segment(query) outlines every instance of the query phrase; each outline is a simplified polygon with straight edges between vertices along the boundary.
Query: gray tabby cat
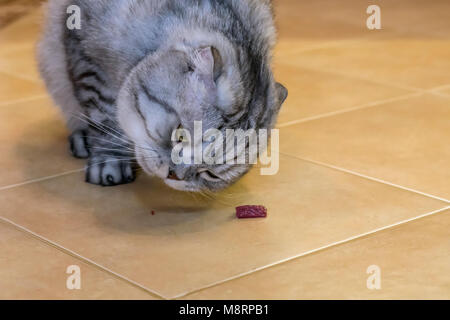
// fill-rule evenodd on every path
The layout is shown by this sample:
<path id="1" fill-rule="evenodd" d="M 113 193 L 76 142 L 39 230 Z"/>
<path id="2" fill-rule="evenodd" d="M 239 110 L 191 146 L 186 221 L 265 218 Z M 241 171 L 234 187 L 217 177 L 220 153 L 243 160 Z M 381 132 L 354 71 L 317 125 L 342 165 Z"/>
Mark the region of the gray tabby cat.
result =
<path id="1" fill-rule="evenodd" d="M 228 129 L 271 129 L 274 125 L 280 108 L 287 96 L 287 90 L 275 81 L 270 67 L 272 50 L 275 43 L 275 30 L 270 0 L 50 0 L 48 7 L 48 22 L 42 39 L 38 47 L 38 55 L 41 73 L 56 104 L 60 106 L 66 118 L 71 135 L 70 140 L 73 156 L 88 159 L 86 181 L 95 184 L 110 186 L 131 182 L 136 178 L 132 158 L 148 173 L 162 178 L 171 187 L 185 191 L 219 190 L 235 182 L 249 170 L 251 165 L 224 164 L 208 165 L 174 165 L 171 159 L 172 132 L 180 127 L 193 132 L 193 121 L 203 121 L 203 130 L 214 128 L 224 131 Z M 81 29 L 69 30 L 66 25 L 68 5 L 77 5 L 81 10 Z"/>

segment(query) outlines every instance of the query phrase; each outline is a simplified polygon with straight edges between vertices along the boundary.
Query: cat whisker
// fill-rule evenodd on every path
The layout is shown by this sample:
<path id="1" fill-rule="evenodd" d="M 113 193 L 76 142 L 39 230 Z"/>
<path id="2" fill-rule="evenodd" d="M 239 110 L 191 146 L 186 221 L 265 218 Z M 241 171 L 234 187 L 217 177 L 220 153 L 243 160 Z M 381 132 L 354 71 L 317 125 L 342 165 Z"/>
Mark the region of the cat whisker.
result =
<path id="1" fill-rule="evenodd" d="M 123 142 L 128 145 L 133 145 L 137 148 L 144 151 L 153 151 L 153 150 L 144 146 L 139 145 L 130 140 L 126 135 L 109 126 L 89 117 L 85 114 L 81 114 L 81 116 L 85 119 L 78 117 L 77 118 L 86 123 L 93 126 L 95 128 L 102 132 L 115 138 Z M 103 114 L 106 116 L 110 118 L 113 123 L 117 123 L 116 121 L 111 119 L 109 115 Z M 111 130 L 113 132 L 111 132 L 107 130 Z"/>
<path id="2" fill-rule="evenodd" d="M 105 133 L 105 134 L 115 138 L 119 140 L 128 145 L 130 142 L 128 138 L 124 138 L 113 133 L 105 129 L 105 126 L 107 127 L 107 126 L 89 117 L 84 114 L 81 114 L 85 117 L 84 118 L 80 117 L 77 117 L 79 120 L 84 122 L 92 127 L 93 127 L 101 132 Z"/>
<path id="3" fill-rule="evenodd" d="M 91 149 L 101 150 L 110 151 L 127 154 L 134 155 L 134 152 L 130 151 L 128 151 L 121 149 L 108 148 L 102 147 L 92 146 Z"/>
<path id="4" fill-rule="evenodd" d="M 83 114 L 82 114 L 87 120 L 95 123 L 96 124 L 98 129 L 102 129 L 105 133 L 115 137 L 122 140 L 123 141 L 129 143 L 131 143 L 131 140 L 122 133 L 111 127 L 94 119 L 88 117 L 87 115 Z M 111 134 L 114 133 L 115 135 Z M 110 132 L 108 131 L 109 129 L 110 131 Z"/>
<path id="5" fill-rule="evenodd" d="M 124 163 L 135 164 L 135 162 L 131 159 L 130 161 L 126 159 L 109 159 L 104 161 L 94 162 L 90 164 L 86 165 L 85 169 L 86 168 L 90 168 L 94 166 L 110 163 L 117 162 Z"/>
<path id="6" fill-rule="evenodd" d="M 124 149 L 128 150 L 132 153 L 134 153 L 135 150 L 133 148 L 126 146 L 123 145 L 119 143 L 102 138 L 97 137 L 93 136 L 83 136 L 83 138 L 93 139 L 104 142 L 112 144 L 120 147 L 122 151 L 122 149 Z"/>

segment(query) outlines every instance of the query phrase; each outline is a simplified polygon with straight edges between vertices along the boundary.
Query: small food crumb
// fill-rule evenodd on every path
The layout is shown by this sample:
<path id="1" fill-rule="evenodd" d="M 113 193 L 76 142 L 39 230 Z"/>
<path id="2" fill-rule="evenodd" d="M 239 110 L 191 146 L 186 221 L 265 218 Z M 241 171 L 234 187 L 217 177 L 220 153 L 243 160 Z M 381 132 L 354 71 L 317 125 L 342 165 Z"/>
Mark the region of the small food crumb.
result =
<path id="1" fill-rule="evenodd" d="M 252 218 L 263 218 L 267 217 L 267 210 L 264 206 L 256 205 L 244 205 L 246 206 L 242 206 L 236 207 L 236 214 L 237 218 L 241 219 Z"/>

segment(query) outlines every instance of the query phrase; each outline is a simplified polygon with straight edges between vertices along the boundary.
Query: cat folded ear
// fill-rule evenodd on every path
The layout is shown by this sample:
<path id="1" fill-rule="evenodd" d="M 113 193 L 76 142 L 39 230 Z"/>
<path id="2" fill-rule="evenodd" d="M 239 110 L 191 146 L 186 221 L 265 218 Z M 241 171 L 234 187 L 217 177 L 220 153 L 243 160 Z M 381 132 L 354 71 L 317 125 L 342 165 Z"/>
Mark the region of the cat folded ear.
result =
<path id="1" fill-rule="evenodd" d="M 223 63 L 223 61 L 219 51 L 214 47 L 211 48 L 214 59 L 214 81 L 217 81 L 220 76 L 222 75 L 224 66 Z"/>
<path id="2" fill-rule="evenodd" d="M 200 64 L 207 67 L 206 71 L 212 75 L 215 82 L 220 77 L 223 71 L 223 61 L 219 51 L 214 47 L 204 47 L 197 51 L 199 59 Z"/>
<path id="3" fill-rule="evenodd" d="M 275 86 L 280 106 L 282 105 L 287 98 L 288 96 L 288 91 L 282 84 L 278 83 L 277 82 Z"/>

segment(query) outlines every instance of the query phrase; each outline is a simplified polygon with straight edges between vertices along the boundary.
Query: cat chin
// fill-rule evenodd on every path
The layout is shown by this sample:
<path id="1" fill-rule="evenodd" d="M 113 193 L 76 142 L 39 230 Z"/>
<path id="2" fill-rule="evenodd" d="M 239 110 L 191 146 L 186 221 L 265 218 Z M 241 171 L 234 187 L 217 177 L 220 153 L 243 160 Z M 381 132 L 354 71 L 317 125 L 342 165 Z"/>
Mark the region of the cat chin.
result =
<path id="1" fill-rule="evenodd" d="M 167 176 L 167 172 L 162 178 L 161 174 L 158 174 L 148 168 L 148 166 L 144 163 L 141 164 L 141 166 L 144 170 L 146 174 L 153 177 L 157 177 L 162 179 L 166 185 L 175 190 L 187 192 L 199 192 L 202 190 L 191 183 L 184 181 L 178 181 L 170 179 L 164 178 Z"/>
<path id="2" fill-rule="evenodd" d="M 153 165 L 142 159 L 142 155 L 141 155 L 137 153 L 137 157 L 138 163 L 147 175 L 151 176 L 155 176 L 160 178 L 164 180 L 165 179 L 167 178 L 169 170 L 169 166 L 165 164 L 161 164 L 159 167 L 155 165 Z"/>
<path id="3" fill-rule="evenodd" d="M 164 179 L 165 184 L 172 188 L 173 189 L 180 191 L 195 192 L 199 192 L 202 190 L 198 187 L 197 187 L 191 183 L 184 181 L 178 181 L 170 179 Z"/>
<path id="4" fill-rule="evenodd" d="M 147 175 L 154 177 L 158 177 L 162 179 L 166 185 L 175 190 L 189 192 L 200 192 L 201 190 L 202 189 L 196 187 L 191 183 L 184 181 L 178 181 L 166 178 L 167 176 L 167 171 L 165 174 L 163 173 L 160 174 L 156 173 L 147 166 L 145 162 L 139 165 L 144 169 L 144 170 Z"/>

